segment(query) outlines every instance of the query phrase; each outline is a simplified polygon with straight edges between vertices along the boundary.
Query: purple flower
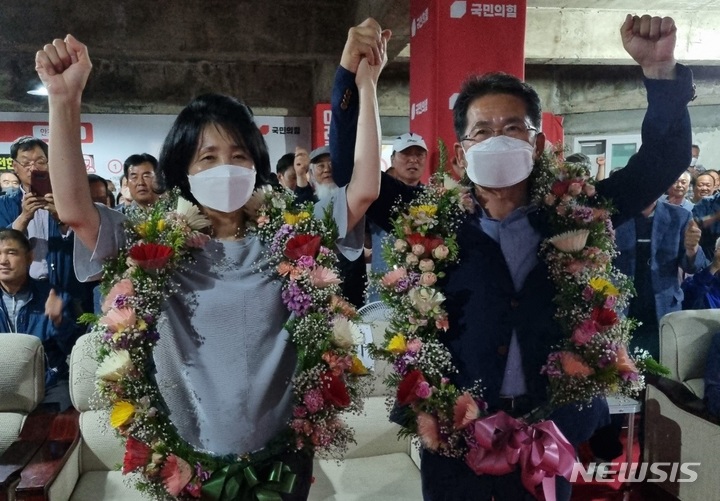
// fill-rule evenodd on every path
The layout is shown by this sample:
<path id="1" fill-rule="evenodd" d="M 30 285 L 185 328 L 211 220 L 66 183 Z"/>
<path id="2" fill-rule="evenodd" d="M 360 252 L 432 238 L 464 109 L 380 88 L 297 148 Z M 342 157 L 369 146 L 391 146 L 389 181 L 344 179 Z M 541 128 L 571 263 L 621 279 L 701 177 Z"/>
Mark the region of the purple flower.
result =
<path id="1" fill-rule="evenodd" d="M 573 209 L 572 217 L 578 221 L 589 223 L 593 221 L 594 217 L 592 209 L 588 207 L 580 206 Z"/>
<path id="2" fill-rule="evenodd" d="M 281 295 L 283 302 L 288 308 L 291 311 L 299 315 L 305 314 L 310 308 L 312 304 L 311 296 L 307 294 L 299 287 L 295 281 L 291 281 L 287 289 L 283 290 Z"/>
<path id="3" fill-rule="evenodd" d="M 310 268 L 314 266 L 315 264 L 315 260 L 312 256 L 304 255 L 297 260 L 297 265 L 300 267 L 306 268 Z"/>

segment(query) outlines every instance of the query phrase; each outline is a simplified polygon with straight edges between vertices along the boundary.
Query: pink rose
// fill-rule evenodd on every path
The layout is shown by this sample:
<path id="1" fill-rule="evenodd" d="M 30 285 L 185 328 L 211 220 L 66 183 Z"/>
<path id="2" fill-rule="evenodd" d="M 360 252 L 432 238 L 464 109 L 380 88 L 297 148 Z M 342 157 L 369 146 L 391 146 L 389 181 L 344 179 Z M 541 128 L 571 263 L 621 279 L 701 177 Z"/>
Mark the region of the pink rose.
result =
<path id="1" fill-rule="evenodd" d="M 419 261 L 417 255 L 413 254 L 408 254 L 406 257 L 405 261 L 407 265 L 413 266 L 417 265 Z"/>
<path id="2" fill-rule="evenodd" d="M 617 356 L 616 365 L 618 370 L 621 374 L 632 373 L 637 373 L 638 371 L 636 366 L 634 362 L 627 352 L 627 346 L 621 346 L 617 352 Z"/>
<path id="3" fill-rule="evenodd" d="M 435 284 L 437 280 L 437 276 L 434 273 L 430 272 L 426 272 L 421 274 L 420 281 L 420 285 L 425 286 L 431 286 Z"/>
<path id="4" fill-rule="evenodd" d="M 419 352 L 422 346 L 422 341 L 418 338 L 414 338 L 407 342 L 406 346 L 408 351 L 411 351 L 416 353 Z"/>
<path id="5" fill-rule="evenodd" d="M 395 286 L 399 280 L 407 277 L 407 272 L 404 267 L 400 267 L 392 270 L 388 272 L 382 277 L 381 282 L 384 287 L 390 288 Z"/>
<path id="6" fill-rule="evenodd" d="M 436 247 L 432 252 L 432 256 L 437 259 L 440 260 L 446 259 L 449 254 L 449 250 L 448 247 L 443 244 L 441 244 Z"/>
<path id="7" fill-rule="evenodd" d="M 589 184 L 585 184 L 584 189 L 583 187 L 585 194 L 589 197 L 591 197 L 595 195 L 596 191 L 595 186 L 591 184 L 587 183 Z"/>
<path id="8" fill-rule="evenodd" d="M 576 196 L 580 194 L 582 190 L 582 186 L 580 183 L 574 182 L 569 185 L 568 189 L 568 193 L 572 196 Z"/>
<path id="9" fill-rule="evenodd" d="M 427 381 L 423 381 L 416 387 L 415 391 L 417 396 L 422 399 L 426 399 L 430 397 L 432 393 L 432 389 Z"/>
<path id="10" fill-rule="evenodd" d="M 420 271 L 424 272 L 428 272 L 433 271 L 434 267 L 435 267 L 434 262 L 430 259 L 421 259 L 419 263 L 419 267 Z"/>
<path id="11" fill-rule="evenodd" d="M 394 244 L 394 249 L 399 252 L 403 252 L 407 249 L 408 245 L 406 241 L 401 239 L 397 239 Z"/>
<path id="12" fill-rule="evenodd" d="M 555 203 L 556 199 L 556 197 L 551 193 L 547 193 L 544 198 L 544 203 L 549 206 L 551 206 Z"/>
<path id="13" fill-rule="evenodd" d="M 422 256 L 425 252 L 425 246 L 421 244 L 416 244 L 412 246 L 412 253 L 416 256 Z"/>

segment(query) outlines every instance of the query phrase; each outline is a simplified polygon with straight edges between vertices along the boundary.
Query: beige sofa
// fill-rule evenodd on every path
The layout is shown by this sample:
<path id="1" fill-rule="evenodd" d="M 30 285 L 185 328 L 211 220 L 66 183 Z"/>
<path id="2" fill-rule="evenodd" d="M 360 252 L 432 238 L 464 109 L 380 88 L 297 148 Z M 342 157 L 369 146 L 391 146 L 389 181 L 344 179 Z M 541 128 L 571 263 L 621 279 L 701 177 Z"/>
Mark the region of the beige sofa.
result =
<path id="1" fill-rule="evenodd" d="M 0 333 L 0 500 L 13 500 L 15 487 L 22 469 L 43 444 L 53 415 L 37 408 L 44 396 L 44 350 L 39 338 L 30 335 L 11 333 Z"/>
<path id="2" fill-rule="evenodd" d="M 717 458 L 720 450 L 720 420 L 708 413 L 703 402 L 705 362 L 713 334 L 720 331 L 720 310 L 693 310 L 671 313 L 662 318 L 660 326 L 660 362 L 672 371 L 668 378 L 649 378 L 645 402 L 645 430 L 644 461 L 650 463 L 656 462 L 675 463 L 701 463 L 686 467 L 698 474 L 694 482 L 662 482 L 657 484 L 664 490 L 682 500 L 693 501 L 706 501 L 720 498 L 720 475 L 716 472 L 720 462 Z M 685 474 L 679 478 L 689 479 L 691 475 Z M 664 465 L 663 470 L 669 472 L 671 467 Z"/>
<path id="3" fill-rule="evenodd" d="M 50 501 L 87 501 L 92 500 L 115 501 L 148 500 L 130 484 L 130 478 L 124 477 L 115 467 L 123 462 L 124 449 L 120 441 L 109 427 L 108 412 L 90 409 L 90 400 L 95 390 L 96 356 L 96 337 L 87 334 L 80 337 L 73 349 L 70 361 L 70 391 L 72 402 L 79 415 L 67 415 L 65 421 L 50 434 L 49 442 L 41 453 L 23 472 L 21 481 L 16 491 L 18 501 L 25 499 L 36 499 L 41 494 Z M 50 452 L 51 447 L 62 452 L 62 456 Z"/>

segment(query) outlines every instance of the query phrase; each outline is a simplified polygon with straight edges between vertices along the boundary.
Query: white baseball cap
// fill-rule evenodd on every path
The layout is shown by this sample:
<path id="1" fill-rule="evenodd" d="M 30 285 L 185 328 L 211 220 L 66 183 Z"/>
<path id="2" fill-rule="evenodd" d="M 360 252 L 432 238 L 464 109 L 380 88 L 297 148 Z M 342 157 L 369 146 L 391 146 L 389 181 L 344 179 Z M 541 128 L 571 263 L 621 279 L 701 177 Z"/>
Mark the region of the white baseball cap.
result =
<path id="1" fill-rule="evenodd" d="M 412 146 L 418 146 L 427 151 L 427 147 L 425 142 L 421 136 L 417 134 L 412 133 L 406 133 L 400 136 L 394 141 L 393 146 L 393 152 L 401 152 L 408 148 Z"/>

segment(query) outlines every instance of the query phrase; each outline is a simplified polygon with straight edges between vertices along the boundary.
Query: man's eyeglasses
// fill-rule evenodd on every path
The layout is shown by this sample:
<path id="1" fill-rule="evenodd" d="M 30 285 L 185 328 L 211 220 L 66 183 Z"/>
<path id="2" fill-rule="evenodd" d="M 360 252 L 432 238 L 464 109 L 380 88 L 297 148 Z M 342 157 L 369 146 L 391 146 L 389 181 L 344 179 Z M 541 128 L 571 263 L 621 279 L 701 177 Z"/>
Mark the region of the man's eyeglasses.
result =
<path id="1" fill-rule="evenodd" d="M 488 127 L 478 127 L 474 129 L 467 135 L 460 139 L 463 141 L 469 141 L 475 143 L 479 143 L 497 135 L 503 135 L 517 139 L 528 140 L 532 134 L 537 133 L 537 129 L 524 123 L 509 123 L 499 129 L 495 129 Z"/>
<path id="2" fill-rule="evenodd" d="M 13 160 L 17 163 L 24 168 L 29 168 L 34 165 L 36 167 L 41 169 L 47 167 L 48 163 L 47 159 L 43 158 L 39 158 L 41 159 L 25 161 Z"/>

